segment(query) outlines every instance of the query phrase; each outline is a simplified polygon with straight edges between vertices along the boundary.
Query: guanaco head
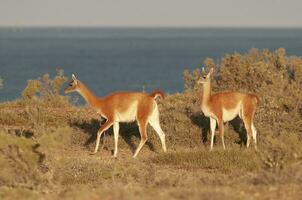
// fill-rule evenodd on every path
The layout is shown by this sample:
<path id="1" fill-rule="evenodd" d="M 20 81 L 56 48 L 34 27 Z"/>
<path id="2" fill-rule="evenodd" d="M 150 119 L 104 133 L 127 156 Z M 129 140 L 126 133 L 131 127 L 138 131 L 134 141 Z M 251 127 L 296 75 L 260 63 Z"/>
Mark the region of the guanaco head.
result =
<path id="1" fill-rule="evenodd" d="M 203 75 L 198 79 L 197 84 L 203 84 L 207 82 L 210 82 L 210 78 L 212 74 L 214 71 L 214 70 L 215 69 L 211 68 L 208 74 L 204 75 Z M 203 67 L 203 71 L 204 73 L 204 69 Z"/>
<path id="2" fill-rule="evenodd" d="M 64 90 L 64 91 L 66 94 L 69 93 L 76 91 L 78 88 L 78 81 L 75 75 L 73 73 L 72 76 L 72 80 L 70 81 L 68 85 Z"/>

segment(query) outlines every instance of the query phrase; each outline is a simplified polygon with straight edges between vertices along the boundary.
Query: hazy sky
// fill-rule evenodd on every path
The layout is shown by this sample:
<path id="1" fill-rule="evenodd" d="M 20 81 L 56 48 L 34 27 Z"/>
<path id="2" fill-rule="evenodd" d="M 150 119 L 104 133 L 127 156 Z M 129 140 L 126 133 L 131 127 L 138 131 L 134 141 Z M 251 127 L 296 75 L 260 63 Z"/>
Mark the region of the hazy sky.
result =
<path id="1" fill-rule="evenodd" d="M 298 27 L 302 27 L 302 0 L 0 0 L 0 26 L 178 26 L 253 26 L 270 27 L 275 26 Z"/>

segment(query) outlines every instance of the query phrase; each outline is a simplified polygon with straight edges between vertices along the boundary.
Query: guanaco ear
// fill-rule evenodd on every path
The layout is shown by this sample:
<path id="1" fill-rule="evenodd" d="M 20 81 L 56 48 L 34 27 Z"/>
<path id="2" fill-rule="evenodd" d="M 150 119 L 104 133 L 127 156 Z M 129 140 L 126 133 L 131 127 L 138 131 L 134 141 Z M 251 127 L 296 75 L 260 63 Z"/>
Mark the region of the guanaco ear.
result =
<path id="1" fill-rule="evenodd" d="M 213 67 L 211 68 L 209 73 L 212 75 L 214 71 L 214 68 Z"/>
<path id="2" fill-rule="evenodd" d="M 76 84 L 77 84 L 77 80 L 78 81 L 75 75 L 73 74 L 72 73 L 72 78 L 75 83 Z"/>
<path id="3" fill-rule="evenodd" d="M 214 68 L 211 68 L 208 74 L 207 73 L 207 78 L 211 78 L 210 77 L 213 73 L 214 72 Z"/>

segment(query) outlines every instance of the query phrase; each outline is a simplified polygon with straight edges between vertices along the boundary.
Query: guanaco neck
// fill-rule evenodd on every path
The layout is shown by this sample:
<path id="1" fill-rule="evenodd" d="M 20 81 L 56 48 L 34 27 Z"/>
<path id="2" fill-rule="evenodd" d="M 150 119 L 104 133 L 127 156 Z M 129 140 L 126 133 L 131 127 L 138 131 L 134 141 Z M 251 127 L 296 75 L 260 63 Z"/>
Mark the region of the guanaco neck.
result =
<path id="1" fill-rule="evenodd" d="M 78 92 L 86 101 L 91 107 L 95 107 L 97 103 L 98 100 L 96 96 L 85 86 L 82 82 L 78 81 L 79 87 L 78 85 L 78 90 L 77 90 Z"/>
<path id="2" fill-rule="evenodd" d="M 210 81 L 208 81 L 204 83 L 203 86 L 203 90 L 202 103 L 202 107 L 207 106 L 209 102 L 211 94 L 211 85 Z"/>

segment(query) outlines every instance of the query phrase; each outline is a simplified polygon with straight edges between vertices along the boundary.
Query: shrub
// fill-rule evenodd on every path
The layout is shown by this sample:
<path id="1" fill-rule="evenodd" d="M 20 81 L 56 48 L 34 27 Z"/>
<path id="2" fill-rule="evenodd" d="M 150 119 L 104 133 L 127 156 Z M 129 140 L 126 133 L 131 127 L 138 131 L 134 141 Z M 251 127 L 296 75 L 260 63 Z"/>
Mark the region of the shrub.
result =
<path id="1" fill-rule="evenodd" d="M 0 185 L 15 186 L 21 185 L 27 187 L 32 187 L 38 182 L 43 180 L 43 178 L 39 168 L 43 161 L 43 154 L 39 152 L 36 148 L 38 147 L 34 141 L 22 137 L 18 137 L 1 131 L 0 134 L 0 164 L 1 168 L 0 177 Z"/>
<path id="2" fill-rule="evenodd" d="M 26 99 L 30 99 L 37 95 L 40 97 L 45 98 L 51 98 L 55 96 L 58 96 L 61 89 L 63 85 L 67 80 L 67 76 L 64 76 L 63 70 L 57 70 L 57 74 L 52 80 L 49 75 L 50 74 L 45 74 L 42 76 L 42 80 L 40 77 L 38 80 L 29 80 L 27 85 L 25 89 L 24 89 L 22 93 L 22 97 Z"/>
<path id="3" fill-rule="evenodd" d="M 7 102 L 0 104 L 0 127 L 4 127 L 6 129 L 15 131 L 16 134 L 21 135 L 29 133 L 35 136 L 42 135 L 46 131 L 51 131 L 52 128 L 62 127 L 66 127 L 70 121 L 69 116 L 72 116 L 71 112 L 76 110 L 69 102 L 68 97 L 59 95 L 59 93 L 67 79 L 63 74 L 63 70 L 57 70 L 57 74 L 52 80 L 48 74 L 43 75 L 43 77 L 36 80 L 29 80 L 27 85 L 22 93 L 22 99 L 10 102 Z"/>

